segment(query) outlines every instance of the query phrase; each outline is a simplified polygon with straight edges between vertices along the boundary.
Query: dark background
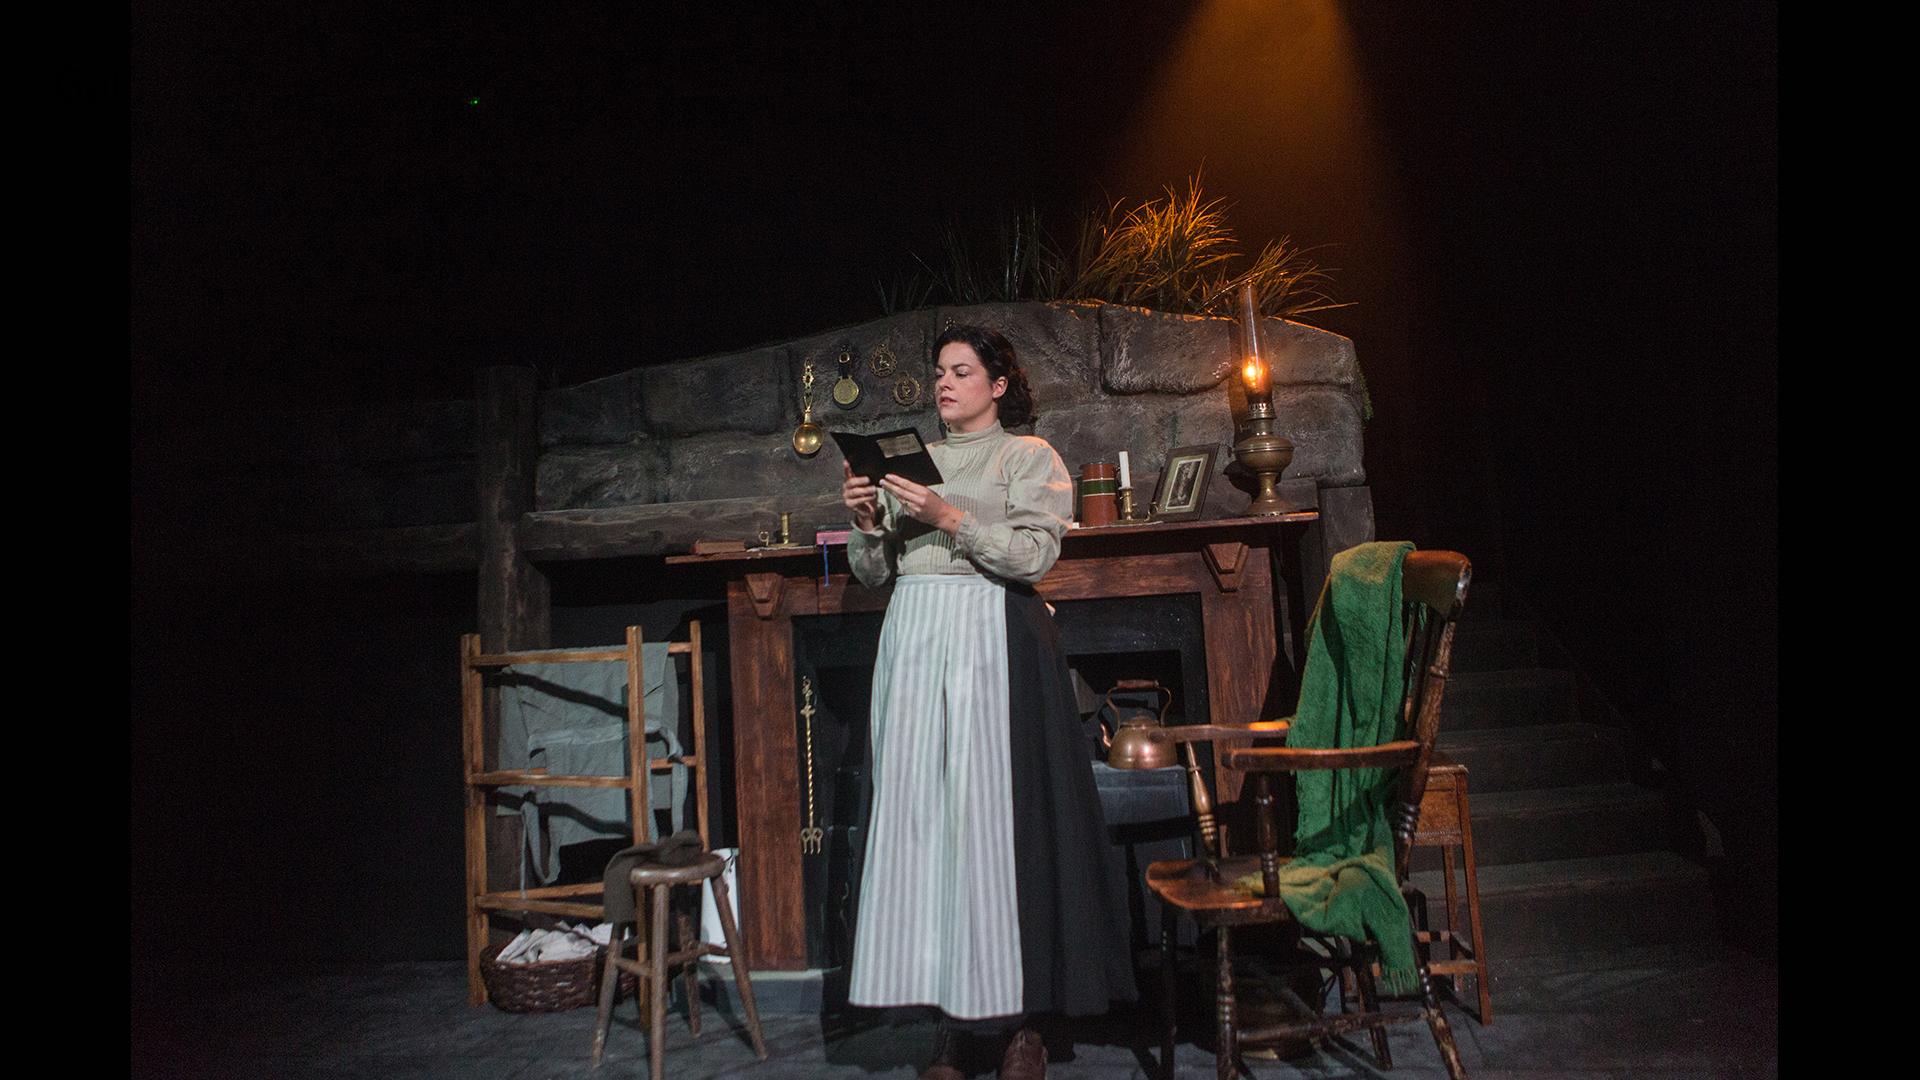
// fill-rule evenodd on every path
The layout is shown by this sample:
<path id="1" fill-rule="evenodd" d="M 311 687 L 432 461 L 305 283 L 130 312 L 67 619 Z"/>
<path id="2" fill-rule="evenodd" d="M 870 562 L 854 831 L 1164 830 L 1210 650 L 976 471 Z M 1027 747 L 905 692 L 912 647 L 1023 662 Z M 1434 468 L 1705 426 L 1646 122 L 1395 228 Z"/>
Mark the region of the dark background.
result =
<path id="1" fill-rule="evenodd" d="M 1381 535 L 1467 551 L 1487 580 L 1535 609 L 1723 834 L 1741 941 L 1770 951 L 1776 924 L 1777 28 L 1772 5 L 1152 2 L 1101 5 L 885 5 L 681 10 L 655 6 L 135 4 L 132 40 L 136 852 L 174 903 L 277 904 L 312 865 L 390 868 L 411 858 L 434 868 L 381 880 L 339 869 L 319 906 L 401 904 L 446 934 L 387 929 L 371 955 L 439 955 L 458 948 L 458 900 L 433 893 L 459 866 L 458 814 L 425 798 L 397 822 L 389 801 L 356 797 L 355 773 L 458 787 L 445 657 L 418 651 L 471 628 L 473 582 L 464 576 L 249 592 L 213 566 L 147 557 L 169 466 L 207 454 L 236 415 L 470 395 L 476 366 L 528 363 L 551 385 L 812 332 L 881 315 L 877 286 L 933 252 L 939 227 L 1031 205 L 1063 224 L 1076 208 L 1147 197 L 1201 169 L 1249 248 L 1281 235 L 1314 246 L 1350 306 L 1307 320 L 1354 338 L 1375 406 L 1365 457 Z M 347 921 L 301 906 L 247 939 L 327 951 Z M 378 716 L 327 716 L 325 694 L 351 699 L 368 678 L 390 688 Z"/>

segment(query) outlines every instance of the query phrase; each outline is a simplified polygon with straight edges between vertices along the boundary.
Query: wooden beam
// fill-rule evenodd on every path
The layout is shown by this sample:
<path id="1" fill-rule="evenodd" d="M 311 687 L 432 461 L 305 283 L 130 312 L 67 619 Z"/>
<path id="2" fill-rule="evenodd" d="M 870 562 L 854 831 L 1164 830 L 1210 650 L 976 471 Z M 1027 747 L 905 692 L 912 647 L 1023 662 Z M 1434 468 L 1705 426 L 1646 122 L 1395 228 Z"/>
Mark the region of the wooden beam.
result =
<path id="1" fill-rule="evenodd" d="M 804 890 L 797 886 L 805 874 L 799 845 L 800 791 L 792 618 L 818 613 L 818 594 L 813 578 L 793 578 L 781 589 L 770 617 L 761 617 L 743 579 L 735 577 L 727 586 L 734 724 L 736 817 L 742 847 L 738 866 L 741 950 L 750 969 L 798 970 L 806 967 Z"/>
<path id="2" fill-rule="evenodd" d="M 468 786 L 464 790 L 464 831 L 467 963 L 470 1005 L 480 1005 L 486 1002 L 486 992 L 480 971 L 481 954 L 487 948 L 490 925 L 483 909 L 476 904 L 476 896 L 487 891 L 490 859 L 486 843 L 486 817 L 492 812 L 481 790 Z M 462 710 L 461 715 L 464 772 L 471 774 L 485 770 L 483 683 L 480 673 L 465 662 L 461 663 Z M 460 638 L 460 656 L 464 662 L 479 653 L 479 635 L 469 632 Z"/>
<path id="3" fill-rule="evenodd" d="M 595 881 L 575 884 L 537 887 L 505 891 L 491 895 L 497 898 L 556 899 L 560 898 L 599 895 L 603 892 L 603 881 Z"/>
<path id="4" fill-rule="evenodd" d="M 472 572 L 478 565 L 478 536 L 475 524 L 466 523 L 320 532 L 297 532 L 272 529 L 238 532 L 215 523 L 174 521 L 143 528 L 143 540 L 155 551 L 167 551 L 169 560 L 196 565 L 219 565 L 241 580 L 267 582 L 320 578 L 364 578 L 390 574 L 426 574 Z"/>
<path id="5" fill-rule="evenodd" d="M 752 539 L 759 530 L 772 528 L 782 511 L 791 511 L 795 542 L 810 543 L 817 528 L 845 528 L 846 511 L 836 492 L 616 506 L 604 508 L 532 512 L 524 515 L 519 522 L 520 549 L 531 558 L 548 561 L 659 555 L 689 551 L 697 539 Z"/>
<path id="6" fill-rule="evenodd" d="M 361 577 L 395 573 L 444 573 L 474 570 L 479 562 L 479 533 L 474 523 L 466 523 L 320 533 L 281 533 L 270 543 L 285 553 L 283 572 L 314 576 Z"/>
<path id="7" fill-rule="evenodd" d="M 625 776 L 554 776 L 531 770 L 512 770 L 484 772 L 471 775 L 468 782 L 480 786 L 521 786 L 595 788 L 624 788 L 628 786 Z M 648 764 L 648 772 L 667 771 L 679 759 L 651 759 Z M 690 758 L 685 764 L 695 764 Z"/>
<path id="8" fill-rule="evenodd" d="M 522 900 L 506 894 L 495 896 L 483 896 L 475 899 L 476 906 L 486 911 L 536 913 L 596 920 L 604 917 L 604 905 L 556 901 Z"/>
<path id="9" fill-rule="evenodd" d="M 489 366 L 476 372 L 476 534 L 478 554 L 478 632 L 483 653 L 545 648 L 549 644 L 551 628 L 550 593 L 547 578 L 520 549 L 516 532 L 520 516 L 534 508 L 538 441 L 538 387 L 533 369 Z M 512 881 L 526 840 L 518 818 L 501 818 L 487 833 L 485 881 Z M 482 746 L 490 760 L 498 749 L 501 729 L 498 694 L 488 692 L 483 699 Z"/>
<path id="10" fill-rule="evenodd" d="M 474 657 L 472 663 L 479 667 L 502 667 L 514 664 L 536 663 L 622 662 L 628 657 L 625 648 L 596 650 L 532 651 L 509 653 L 481 654 Z"/>
<path id="11" fill-rule="evenodd" d="M 550 634 L 550 597 L 547 579 L 521 549 L 516 531 L 521 516 L 534 508 L 538 451 L 538 400 L 536 372 L 523 367 L 486 367 L 476 373 L 477 524 L 479 547 L 479 626 L 484 652 L 546 648 Z"/>
<path id="12" fill-rule="evenodd" d="M 678 554 L 690 550 L 694 540 L 712 538 L 748 539 L 786 510 L 793 511 L 796 542 L 808 544 L 815 528 L 845 528 L 838 496 L 760 497 L 523 513 L 516 526 L 518 550 L 526 559 L 542 562 L 667 555 L 674 563 L 706 560 Z M 210 533 L 193 541 L 196 550 L 227 550 L 229 561 L 244 567 L 258 564 L 269 569 L 252 571 L 321 576 L 363 576 L 401 572 L 437 573 L 471 570 L 479 565 L 481 541 L 476 523 L 317 533 L 273 533 L 270 540 L 240 541 Z M 1121 533 L 1168 535 L 1170 547 L 1178 544 L 1171 534 L 1217 525 L 1213 520 L 1134 527 L 1119 526 L 1073 530 L 1066 538 L 1068 545 L 1099 544 Z M 772 552 L 754 549 L 730 554 L 743 558 L 796 557 L 800 552 Z M 1251 521 L 1311 522 L 1318 512 L 1309 510 L 1276 519 L 1240 519 Z"/>

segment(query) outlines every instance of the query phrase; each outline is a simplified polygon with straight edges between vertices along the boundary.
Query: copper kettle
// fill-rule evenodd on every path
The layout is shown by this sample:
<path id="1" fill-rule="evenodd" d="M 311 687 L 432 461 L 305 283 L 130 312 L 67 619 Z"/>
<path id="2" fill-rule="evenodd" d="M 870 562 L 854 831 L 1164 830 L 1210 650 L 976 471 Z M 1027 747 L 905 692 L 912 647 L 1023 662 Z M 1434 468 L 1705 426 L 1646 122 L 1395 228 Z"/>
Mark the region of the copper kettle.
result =
<path id="1" fill-rule="evenodd" d="M 1131 690 L 1154 690 L 1165 694 L 1158 717 L 1139 711 L 1121 719 L 1111 739 L 1105 739 L 1109 766 L 1118 769 L 1150 769 L 1181 765 L 1180 755 L 1183 748 L 1193 810 L 1202 841 L 1203 858 L 1210 860 L 1222 853 L 1222 831 L 1216 824 L 1210 792 L 1201 774 L 1192 741 L 1176 740 L 1172 731 L 1163 724 L 1172 699 L 1171 691 L 1152 680 L 1123 680 L 1107 695 L 1107 703 L 1117 716 L 1121 709 L 1113 700 L 1113 693 Z"/>
<path id="2" fill-rule="evenodd" d="M 1103 744 L 1107 750 L 1107 764 L 1116 769 L 1154 769 L 1178 764 L 1174 741 L 1164 727 L 1164 719 L 1172 700 L 1172 692 L 1154 680 L 1121 679 L 1106 696 L 1107 707 L 1118 717 L 1123 708 L 1112 699 L 1115 693 L 1125 691 L 1152 690 L 1165 695 L 1157 716 L 1145 711 L 1137 711 L 1121 718 L 1110 736 L 1103 731 Z"/>

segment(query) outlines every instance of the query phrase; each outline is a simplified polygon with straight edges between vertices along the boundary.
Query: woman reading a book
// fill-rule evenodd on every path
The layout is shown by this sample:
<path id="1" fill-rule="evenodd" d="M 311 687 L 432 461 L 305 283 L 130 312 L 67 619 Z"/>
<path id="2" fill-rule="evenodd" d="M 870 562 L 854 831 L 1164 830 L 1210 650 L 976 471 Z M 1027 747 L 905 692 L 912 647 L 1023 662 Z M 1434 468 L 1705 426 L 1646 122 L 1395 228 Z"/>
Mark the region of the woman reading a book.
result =
<path id="1" fill-rule="evenodd" d="M 1026 1021 L 1031 1013 L 1094 1014 L 1134 995 L 1123 897 L 1051 612 L 1031 587 L 1056 561 L 1072 510 L 1071 480 L 1058 454 L 1043 440 L 1005 431 L 1033 418 L 1032 391 L 1008 341 L 994 330 L 953 325 L 936 342 L 935 397 L 947 438 L 928 447 L 944 481 L 930 488 L 889 473 L 876 484 L 846 468 L 843 498 L 855 526 L 848 548 L 853 573 L 867 586 L 895 583 L 879 643 L 872 697 L 873 808 L 854 944 L 849 1001 L 862 1006 L 931 1005 L 943 1013 L 936 1055 L 922 1078 L 959 1080 L 968 1044 L 999 1044 L 1002 1077 L 1044 1076 L 1045 1047 Z"/>

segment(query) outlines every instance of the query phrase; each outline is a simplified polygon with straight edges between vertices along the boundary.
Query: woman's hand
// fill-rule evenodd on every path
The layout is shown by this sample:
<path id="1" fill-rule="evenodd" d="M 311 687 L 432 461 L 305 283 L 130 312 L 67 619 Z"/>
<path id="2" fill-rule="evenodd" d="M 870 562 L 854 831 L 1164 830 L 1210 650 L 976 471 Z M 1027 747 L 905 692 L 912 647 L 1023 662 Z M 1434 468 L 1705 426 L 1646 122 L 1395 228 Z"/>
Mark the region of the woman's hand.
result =
<path id="1" fill-rule="evenodd" d="M 893 474 L 888 474 L 882 478 L 881 487 L 896 498 L 905 512 L 914 519 L 939 529 L 951 535 L 955 534 L 965 514 L 929 488 Z"/>
<path id="2" fill-rule="evenodd" d="M 850 511 L 853 524 L 862 531 L 871 532 L 875 528 L 878 518 L 877 487 L 865 477 L 854 475 L 849 464 L 843 460 L 843 477 L 842 500 Z"/>

